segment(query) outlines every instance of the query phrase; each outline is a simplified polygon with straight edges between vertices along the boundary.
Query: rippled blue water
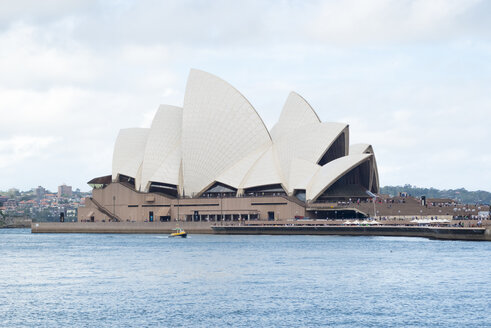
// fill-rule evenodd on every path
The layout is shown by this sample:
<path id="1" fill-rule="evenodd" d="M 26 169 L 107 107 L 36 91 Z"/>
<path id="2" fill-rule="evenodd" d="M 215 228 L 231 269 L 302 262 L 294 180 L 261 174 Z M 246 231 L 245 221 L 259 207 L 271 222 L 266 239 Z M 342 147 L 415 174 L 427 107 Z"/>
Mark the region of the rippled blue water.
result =
<path id="1" fill-rule="evenodd" d="M 0 230 L 0 326 L 5 327 L 178 327 L 218 327 L 222 326 L 245 327 L 389 327 L 491 327 L 491 242 L 435 241 L 419 238 L 316 236 L 232 236 L 192 235 L 187 239 L 170 239 L 160 235 L 68 234 L 32 234 L 26 229 Z"/>

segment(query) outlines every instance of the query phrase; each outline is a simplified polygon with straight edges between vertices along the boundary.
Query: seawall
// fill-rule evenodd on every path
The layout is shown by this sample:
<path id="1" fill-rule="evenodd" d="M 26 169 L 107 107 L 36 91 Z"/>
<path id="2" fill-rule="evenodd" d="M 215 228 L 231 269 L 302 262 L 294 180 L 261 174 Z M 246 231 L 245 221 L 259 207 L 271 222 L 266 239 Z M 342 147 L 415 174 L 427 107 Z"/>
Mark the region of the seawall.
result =
<path id="1" fill-rule="evenodd" d="M 25 218 L 9 218 L 3 221 L 0 221 L 0 228 L 27 228 L 31 227 L 31 219 Z"/>
<path id="2" fill-rule="evenodd" d="M 176 222 L 94 222 L 90 223 L 80 222 L 67 222 L 63 223 L 55 222 L 40 222 L 31 224 L 31 233 L 109 233 L 132 234 L 167 234 L 171 233 L 173 229 L 177 227 Z M 213 234 L 213 231 L 209 222 L 180 222 L 179 226 L 191 234 Z"/>
<path id="3" fill-rule="evenodd" d="M 273 235 L 339 235 L 362 236 L 393 236 L 416 237 L 423 237 L 433 239 L 460 240 L 485 241 L 491 241 L 491 227 L 485 228 L 467 228 L 445 227 L 428 227 L 406 226 L 309 226 L 299 226 L 293 225 L 275 226 L 254 225 L 256 226 L 216 226 L 212 227 L 215 233 L 220 234 L 250 234 Z"/>
<path id="4" fill-rule="evenodd" d="M 258 224 L 244 225 L 213 225 L 209 222 L 180 222 L 178 226 L 184 229 L 190 234 L 206 234 L 279 235 L 340 235 L 363 236 L 389 236 L 422 237 L 434 239 L 459 240 L 491 241 L 491 227 L 485 228 L 430 227 L 406 226 L 358 226 L 285 224 L 275 225 Z M 169 234 L 177 227 L 176 222 L 102 222 L 92 223 L 70 222 L 63 223 L 53 222 L 31 223 L 31 233 L 109 233 L 132 234 Z"/>

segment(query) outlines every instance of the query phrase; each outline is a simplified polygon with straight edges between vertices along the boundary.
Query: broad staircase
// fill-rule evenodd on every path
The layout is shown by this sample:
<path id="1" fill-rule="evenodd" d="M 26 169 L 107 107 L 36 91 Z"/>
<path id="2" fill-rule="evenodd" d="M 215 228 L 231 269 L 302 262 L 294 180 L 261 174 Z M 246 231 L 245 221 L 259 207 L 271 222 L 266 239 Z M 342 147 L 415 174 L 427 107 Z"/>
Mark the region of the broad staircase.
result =
<path id="1" fill-rule="evenodd" d="M 92 197 L 89 197 L 90 201 L 96 206 L 98 210 L 106 215 L 112 219 L 113 221 L 122 222 L 123 220 L 118 216 L 114 213 L 110 211 L 107 209 Z"/>

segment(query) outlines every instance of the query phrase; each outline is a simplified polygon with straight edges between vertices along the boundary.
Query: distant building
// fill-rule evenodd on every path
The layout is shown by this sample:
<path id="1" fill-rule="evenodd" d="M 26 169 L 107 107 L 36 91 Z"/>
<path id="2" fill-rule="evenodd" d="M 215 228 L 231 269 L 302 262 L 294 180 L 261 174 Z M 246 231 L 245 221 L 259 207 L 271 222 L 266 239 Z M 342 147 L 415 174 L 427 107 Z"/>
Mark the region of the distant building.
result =
<path id="1" fill-rule="evenodd" d="M 17 206 L 17 201 L 13 199 L 8 199 L 4 204 L 5 208 L 8 210 L 14 210 Z"/>
<path id="2" fill-rule="evenodd" d="M 75 209 L 68 209 L 66 212 L 67 217 L 76 217 L 77 215 L 77 210 Z"/>
<path id="3" fill-rule="evenodd" d="M 160 106 L 149 128 L 121 129 L 114 147 L 111 175 L 92 179 L 89 183 L 93 189 L 93 197 L 86 199 L 85 206 L 79 210 L 79 220 L 164 221 L 174 220 L 201 221 L 276 220 L 309 217 L 319 219 L 338 216 L 337 210 L 332 207 L 333 203 L 355 199 L 366 200 L 379 192 L 379 178 L 373 147 L 368 144 L 349 144 L 349 126 L 345 123 L 321 122 L 317 114 L 304 98 L 293 92 L 288 96 L 278 121 L 269 131 L 250 102 L 228 83 L 206 72 L 191 70 L 188 80 L 182 108 L 168 105 Z M 359 211 L 349 209 L 355 217 Z"/>
<path id="4" fill-rule="evenodd" d="M 46 189 L 41 186 L 38 186 L 38 187 L 34 189 L 36 196 L 37 200 L 42 200 L 40 199 L 44 198 L 44 196 L 46 193 Z"/>
<path id="5" fill-rule="evenodd" d="M 60 186 L 58 186 L 58 195 L 57 193 L 58 198 L 63 197 L 72 197 L 72 187 L 64 184 Z"/>

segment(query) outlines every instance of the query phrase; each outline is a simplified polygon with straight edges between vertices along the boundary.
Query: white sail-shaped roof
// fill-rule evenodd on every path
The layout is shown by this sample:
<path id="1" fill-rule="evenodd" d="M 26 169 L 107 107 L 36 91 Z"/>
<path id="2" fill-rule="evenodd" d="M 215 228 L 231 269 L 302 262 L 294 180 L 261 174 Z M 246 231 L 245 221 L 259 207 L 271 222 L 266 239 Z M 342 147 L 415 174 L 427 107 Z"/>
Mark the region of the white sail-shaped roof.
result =
<path id="1" fill-rule="evenodd" d="M 116 180 L 118 175 L 120 174 L 139 179 L 139 173 L 141 173 L 141 166 L 142 164 L 145 146 L 148 135 L 150 129 L 146 128 L 131 128 L 120 130 L 114 148 L 112 166 L 112 179 Z"/>
<path id="2" fill-rule="evenodd" d="M 182 108 L 168 105 L 161 105 L 153 119 L 145 148 L 142 172 L 141 190 L 148 191 L 150 182 L 159 182 L 178 185 L 179 167 L 181 159 L 181 138 L 182 116 Z"/>
<path id="3" fill-rule="evenodd" d="M 181 154 L 181 148 L 179 143 L 173 150 L 171 150 L 168 154 L 162 161 L 158 168 L 156 170 L 151 176 L 148 182 L 158 182 L 165 183 L 173 185 L 179 185 L 180 174 Z M 143 180 L 142 182 L 142 188 L 144 185 Z"/>
<path id="4" fill-rule="evenodd" d="M 355 167 L 367 160 L 373 155 L 370 154 L 355 154 L 341 157 L 328 163 L 319 169 L 317 173 L 313 177 L 306 192 L 307 199 L 314 201 L 327 189 L 345 174 Z"/>
<path id="5" fill-rule="evenodd" d="M 280 137 L 299 127 L 310 124 L 319 123 L 321 122 L 316 113 L 307 101 L 297 93 L 292 91 L 289 95 L 282 109 L 278 123 L 272 128 L 271 133 L 273 139 Z"/>
<path id="6" fill-rule="evenodd" d="M 270 142 L 271 138 L 263 122 L 251 104 L 231 85 L 215 76 L 205 72 L 196 70 L 191 70 L 188 80 L 184 102 L 182 137 L 182 149 L 184 190 L 187 195 L 198 195 L 224 172 L 248 154 Z"/>
<path id="7" fill-rule="evenodd" d="M 292 159 L 297 158 L 315 164 L 321 159 L 323 154 L 327 151 L 329 147 L 336 139 L 343 132 L 347 133 L 347 125 L 340 123 L 315 123 L 302 126 L 291 130 L 279 137 L 275 138 L 275 146 L 283 177 L 288 179 L 290 175 Z M 283 182 L 287 188 L 289 193 L 293 193 L 293 188 L 288 180 Z"/>
<path id="8" fill-rule="evenodd" d="M 217 181 L 233 187 L 239 190 L 241 183 L 244 179 L 246 175 L 251 169 L 256 162 L 267 150 L 271 148 L 271 145 L 265 144 L 265 145 L 245 156 L 231 167 L 224 172 L 216 179 Z"/>
<path id="9" fill-rule="evenodd" d="M 374 154 L 371 158 L 371 166 L 370 181 L 369 186 L 370 184 L 370 190 L 374 190 L 375 192 L 379 192 L 379 183 L 378 170 L 373 148 L 370 144 L 366 144 L 360 143 L 362 144 L 356 144 L 350 145 L 349 154 Z"/>
<path id="10" fill-rule="evenodd" d="M 358 154 L 369 153 L 373 153 L 373 150 L 371 145 L 369 144 L 365 144 L 361 143 L 359 144 L 354 144 L 349 146 L 349 154 Z"/>
<path id="11" fill-rule="evenodd" d="M 152 182 L 176 185 L 180 195 L 199 196 L 217 182 L 235 188 L 239 196 L 245 189 L 280 184 L 290 196 L 296 190 L 306 190 L 307 199 L 314 200 L 341 177 L 354 167 L 369 159 L 370 166 L 363 166 L 363 187 L 376 192 L 379 187 L 377 166 L 372 146 L 368 144 L 349 145 L 349 126 L 342 123 L 321 123 L 318 116 L 306 100 L 294 92 L 290 93 L 284 105 L 278 122 L 270 134 L 252 105 L 232 86 L 214 75 L 198 70 L 191 70 L 186 88 L 183 108 L 165 105 L 159 107 L 150 129 L 123 129 L 119 133 L 114 150 L 112 176 L 115 181 L 119 174 L 134 177 L 136 189 L 148 192 Z"/>
<path id="12" fill-rule="evenodd" d="M 276 184 L 281 184 L 282 181 L 276 159 L 273 151 L 273 147 L 270 147 L 254 164 L 249 171 L 246 176 L 240 187 L 244 189 L 258 186 Z"/>
<path id="13" fill-rule="evenodd" d="M 311 162 L 298 158 L 294 158 L 291 163 L 289 180 L 289 189 L 292 190 L 307 189 L 308 186 L 313 176 L 317 173 L 321 166 Z"/>

